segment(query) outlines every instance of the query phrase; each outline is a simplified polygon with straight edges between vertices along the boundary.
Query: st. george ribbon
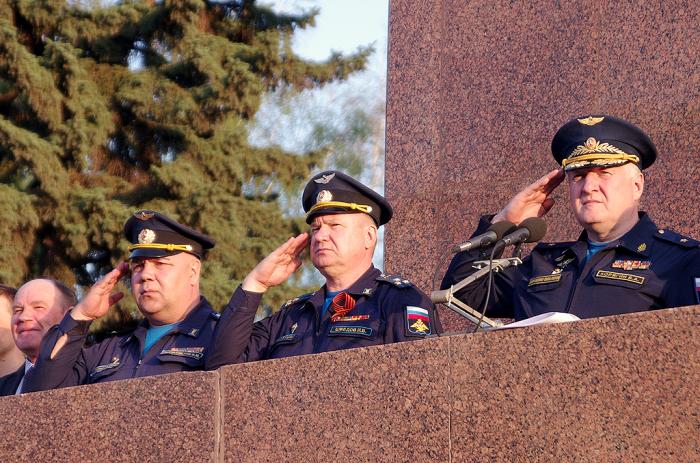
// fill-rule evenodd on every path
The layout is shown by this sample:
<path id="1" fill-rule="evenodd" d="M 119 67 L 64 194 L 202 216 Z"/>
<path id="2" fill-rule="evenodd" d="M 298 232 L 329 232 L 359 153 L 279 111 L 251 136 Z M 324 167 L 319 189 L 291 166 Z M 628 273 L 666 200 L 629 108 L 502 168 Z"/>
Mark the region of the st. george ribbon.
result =
<path id="1" fill-rule="evenodd" d="M 456 284 L 445 290 L 431 292 L 431 300 L 435 303 L 444 303 L 452 310 L 484 328 L 500 326 L 499 322 L 491 320 L 453 296 L 458 291 L 482 277 L 487 275 L 492 271 L 498 272 L 512 266 L 516 266 L 522 263 L 519 257 L 504 258 L 491 261 L 476 261 L 473 266 L 478 270 Z M 544 237 L 547 227 L 543 219 L 534 217 L 526 219 L 517 226 L 516 231 L 508 230 L 501 233 L 508 233 L 497 241 L 494 247 L 494 255 L 509 245 L 517 245 L 524 242 L 529 243 L 539 241 Z M 470 241 L 474 241 L 484 235 L 481 235 Z"/>

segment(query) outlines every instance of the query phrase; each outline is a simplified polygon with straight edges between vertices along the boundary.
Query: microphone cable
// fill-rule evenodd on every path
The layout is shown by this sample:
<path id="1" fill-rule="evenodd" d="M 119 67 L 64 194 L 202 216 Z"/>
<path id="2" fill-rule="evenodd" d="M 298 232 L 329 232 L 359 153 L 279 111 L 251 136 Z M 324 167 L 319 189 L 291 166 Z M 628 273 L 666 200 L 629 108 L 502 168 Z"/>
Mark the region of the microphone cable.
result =
<path id="1" fill-rule="evenodd" d="M 494 246 L 491 252 L 489 259 L 489 275 L 487 285 L 487 293 L 484 305 L 480 313 L 480 317 L 472 333 L 476 333 L 481 326 L 490 299 L 492 288 L 494 283 L 493 278 L 493 262 L 497 246 Z"/>

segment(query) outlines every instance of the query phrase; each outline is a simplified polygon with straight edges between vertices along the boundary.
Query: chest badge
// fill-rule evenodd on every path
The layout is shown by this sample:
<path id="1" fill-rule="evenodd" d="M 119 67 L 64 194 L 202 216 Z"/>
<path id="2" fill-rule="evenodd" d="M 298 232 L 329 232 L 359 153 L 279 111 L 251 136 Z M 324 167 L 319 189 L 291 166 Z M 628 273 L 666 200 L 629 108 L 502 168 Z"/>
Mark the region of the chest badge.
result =
<path id="1" fill-rule="evenodd" d="M 644 270 L 649 269 L 651 265 L 651 261 L 627 260 L 616 260 L 611 264 L 611 268 L 622 269 L 629 271 L 632 270 Z"/>
<path id="2" fill-rule="evenodd" d="M 159 355 L 169 355 L 173 356 L 190 358 L 198 360 L 204 356 L 204 347 L 173 347 L 171 348 L 162 350 Z"/>
<path id="3" fill-rule="evenodd" d="M 556 275 L 562 273 L 563 269 L 575 260 L 577 258 L 573 257 L 565 258 L 565 254 L 564 254 L 554 260 L 558 262 L 556 266 L 553 270 L 551 274 Z"/>
<path id="4" fill-rule="evenodd" d="M 371 317 L 367 314 L 364 314 L 360 315 L 353 315 L 338 317 L 332 317 L 331 322 L 343 322 L 360 321 L 367 320 Z"/>
<path id="5" fill-rule="evenodd" d="M 96 367 L 93 373 L 94 374 L 107 370 L 114 368 L 120 365 L 120 358 L 118 357 L 113 357 L 110 363 L 99 365 Z"/>

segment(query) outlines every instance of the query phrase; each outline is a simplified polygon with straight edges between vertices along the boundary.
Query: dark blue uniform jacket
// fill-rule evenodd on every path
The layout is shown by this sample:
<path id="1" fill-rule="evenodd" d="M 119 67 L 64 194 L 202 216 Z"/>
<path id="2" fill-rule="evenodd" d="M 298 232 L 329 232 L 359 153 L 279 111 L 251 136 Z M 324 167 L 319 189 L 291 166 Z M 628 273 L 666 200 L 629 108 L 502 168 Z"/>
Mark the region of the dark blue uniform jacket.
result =
<path id="1" fill-rule="evenodd" d="M 486 312 L 489 316 L 523 319 L 547 312 L 568 312 L 586 318 L 698 304 L 695 277 L 700 277 L 700 253 L 699 242 L 665 229 L 659 229 L 643 211 L 638 223 L 626 234 L 592 256 L 588 262 L 582 265 L 588 248 L 585 230 L 575 242 L 538 244 L 520 266 L 494 274 L 495 289 Z M 461 252 L 454 257 L 440 287 L 447 289 L 475 271 L 472 266 L 474 261 L 487 259 L 491 249 Z M 476 310 L 482 310 L 486 295 L 487 277 L 467 286 L 456 294 L 458 298 Z M 489 217 L 482 217 L 475 235 L 485 232 L 490 225 Z"/>
<path id="2" fill-rule="evenodd" d="M 14 372 L 0 378 L 0 396 L 7 396 L 14 395 L 21 381 L 25 374 L 25 365 L 23 362 L 19 369 Z"/>
<path id="3" fill-rule="evenodd" d="M 356 305 L 347 315 L 336 321 L 331 320 L 334 312 L 330 309 L 320 318 L 324 301 L 325 289 L 298 297 L 285 303 L 277 314 L 253 324 L 260 294 L 244 292 L 239 286 L 223 314 L 216 333 L 217 353 L 211 358 L 209 368 L 215 368 L 224 364 L 285 357 L 419 339 L 442 331 L 434 306 L 428 297 L 408 281 L 398 277 L 385 275 L 372 266 L 363 276 L 346 291 L 355 299 Z M 422 323 L 415 324 L 420 319 Z"/>
<path id="4" fill-rule="evenodd" d="M 91 322 L 78 322 L 67 313 L 59 325 L 52 327 L 43 338 L 40 354 L 35 365 L 27 374 L 22 392 L 30 392 L 86 384 L 142 377 L 175 372 L 201 370 L 205 369 L 205 361 L 212 349 L 213 332 L 220 317 L 202 296 L 198 305 L 174 328 L 155 343 L 150 350 L 142 355 L 142 351 L 149 324 L 145 319 L 130 333 L 109 338 L 88 348 L 83 347 Z M 68 335 L 68 340 L 53 360 L 49 357 L 57 341 L 64 333 Z"/>

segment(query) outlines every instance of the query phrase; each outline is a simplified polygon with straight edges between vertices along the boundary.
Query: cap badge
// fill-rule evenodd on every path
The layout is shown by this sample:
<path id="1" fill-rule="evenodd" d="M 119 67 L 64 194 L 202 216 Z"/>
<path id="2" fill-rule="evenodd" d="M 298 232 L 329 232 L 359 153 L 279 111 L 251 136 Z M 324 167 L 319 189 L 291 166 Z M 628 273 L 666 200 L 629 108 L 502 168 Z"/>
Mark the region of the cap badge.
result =
<path id="1" fill-rule="evenodd" d="M 589 116 L 589 117 L 582 119 L 577 119 L 580 124 L 591 126 L 596 125 L 604 120 L 604 117 L 597 117 Z"/>
<path id="2" fill-rule="evenodd" d="M 582 155 L 593 154 L 625 154 L 622 150 L 608 143 L 601 143 L 593 137 L 590 137 L 585 141 L 584 145 L 578 145 L 568 157 L 571 158 Z"/>
<path id="3" fill-rule="evenodd" d="M 150 244 L 154 242 L 156 237 L 156 235 L 154 231 L 150 229 L 144 229 L 139 232 L 138 239 L 138 243 L 141 244 Z"/>
<path id="4" fill-rule="evenodd" d="M 590 137 L 586 140 L 585 145 L 585 147 L 590 150 L 596 149 L 595 148 L 598 146 L 599 142 L 595 139 L 596 138 Z"/>
<path id="5" fill-rule="evenodd" d="M 145 221 L 150 219 L 154 216 L 154 212 L 150 211 L 139 211 L 134 213 L 134 217 L 135 217 L 140 220 Z"/>
<path id="6" fill-rule="evenodd" d="M 321 177 L 314 179 L 314 182 L 321 184 L 327 184 L 335 177 L 335 173 L 333 173 L 326 175 L 322 175 Z"/>
<path id="7" fill-rule="evenodd" d="M 333 200 L 333 196 L 331 192 L 327 190 L 322 190 L 318 193 L 316 202 L 318 203 L 329 202 Z"/>

